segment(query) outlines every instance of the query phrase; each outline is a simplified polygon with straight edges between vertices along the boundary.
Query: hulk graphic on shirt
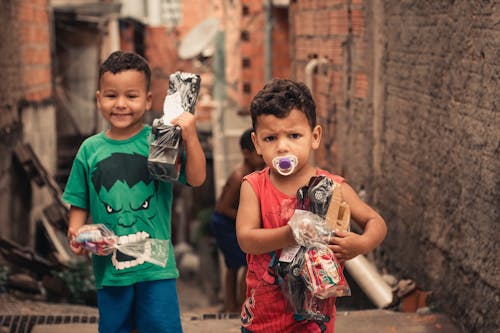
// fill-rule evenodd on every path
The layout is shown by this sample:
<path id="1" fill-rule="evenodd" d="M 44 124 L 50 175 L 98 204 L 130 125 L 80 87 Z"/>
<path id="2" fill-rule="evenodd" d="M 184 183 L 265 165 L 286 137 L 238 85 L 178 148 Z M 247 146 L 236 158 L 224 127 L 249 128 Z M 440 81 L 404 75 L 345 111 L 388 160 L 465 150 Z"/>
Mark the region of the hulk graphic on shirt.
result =
<path id="1" fill-rule="evenodd" d="M 115 153 L 98 162 L 91 175 L 91 180 L 100 202 L 97 205 L 98 215 L 103 219 L 95 223 L 102 223 L 120 237 L 119 244 L 125 244 L 149 238 L 166 239 L 165 228 L 158 228 L 161 222 L 157 217 L 157 182 L 150 178 L 147 168 L 147 157 L 137 154 Z M 128 272 L 134 270 L 147 268 L 148 263 L 144 265 L 144 260 L 129 256 L 117 250 L 113 252 L 111 259 L 116 274 Z"/>

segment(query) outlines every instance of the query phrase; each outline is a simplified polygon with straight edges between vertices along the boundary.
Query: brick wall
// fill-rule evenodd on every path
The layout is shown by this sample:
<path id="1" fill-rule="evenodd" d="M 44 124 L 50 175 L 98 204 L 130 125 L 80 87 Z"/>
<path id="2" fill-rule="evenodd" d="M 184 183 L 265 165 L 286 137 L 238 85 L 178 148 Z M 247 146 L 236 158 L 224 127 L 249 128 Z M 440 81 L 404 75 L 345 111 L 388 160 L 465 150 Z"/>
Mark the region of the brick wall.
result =
<path id="1" fill-rule="evenodd" d="M 18 20 L 19 36 L 21 44 L 19 57 L 21 57 L 23 73 L 22 72 L 23 92 L 24 98 L 30 102 L 40 102 L 51 97 L 52 92 L 51 77 L 50 43 L 49 44 L 50 34 L 48 16 L 47 0 L 23 0 L 18 2 L 18 12 L 17 16 Z"/>
<path id="2" fill-rule="evenodd" d="M 364 25 L 364 17 L 366 9 L 363 3 L 354 3 L 350 1 L 297 1 L 291 3 L 290 10 L 292 57 L 292 77 L 297 80 L 307 82 L 306 66 L 312 61 L 320 61 L 311 75 L 311 87 L 317 106 L 318 120 L 322 126 L 324 133 L 322 145 L 316 154 L 316 161 L 318 165 L 348 177 L 355 188 L 371 186 L 371 170 L 365 166 L 371 164 L 371 132 L 372 124 L 371 113 L 362 111 L 368 109 L 368 96 L 366 39 Z M 353 164 L 353 159 L 359 162 Z"/>
<path id="3" fill-rule="evenodd" d="M 3 204 L 0 210 L 0 234 L 4 237 L 10 237 L 12 234 L 12 227 L 11 220 L 14 208 L 9 204 L 12 200 L 13 171 L 11 158 L 5 158 L 11 155 L 12 147 L 21 140 L 22 130 L 17 110 L 17 105 L 22 93 L 21 88 L 21 82 L 20 49 L 20 45 L 17 32 L 16 9 L 16 1 L 0 1 L 0 33 L 2 37 L 2 41 L 0 44 L 0 69 L 2 73 L 2 80 L 0 80 L 0 154 L 3 158 L 0 159 L 0 200 Z"/>
<path id="4" fill-rule="evenodd" d="M 19 1 L 7 0 L 0 3 L 0 34 L 2 42 L 0 46 L 0 69 L 3 74 L 0 84 L 0 154 L 2 158 L 0 164 L 0 200 L 3 204 L 0 210 L 0 234 L 27 246 L 30 240 L 30 233 L 26 231 L 31 229 L 31 209 L 37 201 L 36 192 L 33 196 L 30 181 L 15 162 L 13 158 L 13 147 L 22 142 L 29 142 L 50 171 L 54 171 L 55 159 L 55 133 L 54 109 L 51 104 L 52 89 L 48 15 L 47 0 L 25 0 Z"/>
<path id="5" fill-rule="evenodd" d="M 356 188 L 364 185 L 368 193 L 368 201 L 385 217 L 389 230 L 387 238 L 375 254 L 379 262 L 400 278 L 413 278 L 420 288 L 433 291 L 432 302 L 464 327 L 467 332 L 497 332 L 500 325 L 498 313 L 500 283 L 498 254 L 500 179 L 498 101 L 498 87 L 500 32 L 498 25 L 499 16 L 494 3 L 465 1 L 435 2 L 385 0 L 365 1 L 298 1 L 291 1 L 290 22 L 292 26 L 292 77 L 305 81 L 305 67 L 312 58 L 322 60 L 312 77 L 313 93 L 317 103 L 319 118 L 325 133 L 322 146 L 316 157 L 319 165 L 340 173 Z"/>
<path id="6" fill-rule="evenodd" d="M 500 287 L 499 235 L 500 161 L 498 157 L 500 140 L 498 112 L 500 30 L 498 26 L 500 16 L 492 2 L 474 2 L 462 0 L 452 2 L 384 1 L 386 50 L 385 57 L 385 103 L 382 168 L 383 172 L 380 184 L 391 185 L 380 187 L 379 204 L 389 223 L 390 236 L 385 243 L 386 261 L 393 267 L 416 278 L 425 288 L 432 289 L 444 310 L 450 313 L 465 326 L 467 332 L 492 332 L 498 330 L 500 323 L 498 311 Z M 402 251 L 404 256 L 390 255 Z"/>

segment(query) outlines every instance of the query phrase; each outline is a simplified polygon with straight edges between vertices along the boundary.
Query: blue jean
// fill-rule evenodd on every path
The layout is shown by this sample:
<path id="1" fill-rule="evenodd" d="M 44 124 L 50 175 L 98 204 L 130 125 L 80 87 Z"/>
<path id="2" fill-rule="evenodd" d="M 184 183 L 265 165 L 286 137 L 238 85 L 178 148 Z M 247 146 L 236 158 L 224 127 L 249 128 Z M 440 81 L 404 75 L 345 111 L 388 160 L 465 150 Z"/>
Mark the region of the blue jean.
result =
<path id="1" fill-rule="evenodd" d="M 132 329 L 137 328 L 139 332 L 172 333 L 182 332 L 179 307 L 175 279 L 140 282 L 130 286 L 123 286 L 115 287 L 105 286 L 97 291 L 99 314 L 99 332 L 104 333 L 129 333 Z"/>

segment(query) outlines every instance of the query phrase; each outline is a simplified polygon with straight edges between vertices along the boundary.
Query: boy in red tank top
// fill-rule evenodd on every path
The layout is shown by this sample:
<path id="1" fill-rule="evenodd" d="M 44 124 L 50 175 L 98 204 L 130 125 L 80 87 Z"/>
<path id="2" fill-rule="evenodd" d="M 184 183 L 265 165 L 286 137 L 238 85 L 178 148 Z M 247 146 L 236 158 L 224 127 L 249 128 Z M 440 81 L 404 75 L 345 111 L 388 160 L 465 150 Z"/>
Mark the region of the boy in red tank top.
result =
<path id="1" fill-rule="evenodd" d="M 316 108 L 309 89 L 302 83 L 281 79 L 275 79 L 268 83 L 254 98 L 250 106 L 253 128 L 252 139 L 258 154 L 262 155 L 267 167 L 244 178 L 240 192 L 240 201 L 236 222 L 237 235 L 240 246 L 247 255 L 248 266 L 246 299 L 241 313 L 242 332 L 247 333 L 267 332 L 271 333 L 288 332 L 334 332 L 335 316 L 335 298 L 326 304 L 329 320 L 320 322 L 296 317 L 291 310 L 287 300 L 282 292 L 275 276 L 269 268 L 272 258 L 271 252 L 278 256 L 282 249 L 296 244 L 291 228 L 288 223 L 294 212 L 297 190 L 308 184 L 312 176 L 324 175 L 341 184 L 341 190 L 344 201 L 350 206 L 351 216 L 363 230 L 362 235 L 340 230 L 330 240 L 329 246 L 339 261 L 343 262 L 363 253 L 368 253 L 384 240 L 387 230 L 383 218 L 373 209 L 361 200 L 351 186 L 343 182 L 343 178 L 317 168 L 311 164 L 311 153 L 320 146 L 322 127 L 316 123 Z"/>

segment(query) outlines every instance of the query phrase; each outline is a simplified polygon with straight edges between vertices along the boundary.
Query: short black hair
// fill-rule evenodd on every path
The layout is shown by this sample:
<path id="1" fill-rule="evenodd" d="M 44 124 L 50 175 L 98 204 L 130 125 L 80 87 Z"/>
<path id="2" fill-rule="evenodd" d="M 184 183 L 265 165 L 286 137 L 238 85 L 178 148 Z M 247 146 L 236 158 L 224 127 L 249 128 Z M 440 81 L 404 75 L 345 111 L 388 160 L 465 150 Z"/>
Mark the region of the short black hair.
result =
<path id="1" fill-rule="evenodd" d="M 287 116 L 293 108 L 304 112 L 312 129 L 316 126 L 316 106 L 309 88 L 304 83 L 285 79 L 272 79 L 259 91 L 253 99 L 250 105 L 250 111 L 254 130 L 257 124 L 257 117 L 264 114 L 273 115 L 279 118 L 283 118 Z"/>
<path id="2" fill-rule="evenodd" d="M 99 78 L 98 76 L 99 84 L 102 77 L 105 72 L 111 72 L 112 74 L 116 74 L 128 70 L 136 70 L 144 73 L 146 81 L 146 90 L 149 91 L 151 82 L 151 71 L 148 63 L 145 58 L 136 53 L 125 51 L 118 50 L 110 54 L 106 60 L 101 64 L 99 71 Z"/>
<path id="3" fill-rule="evenodd" d="M 243 151 L 245 149 L 251 152 L 255 151 L 255 148 L 253 142 L 251 138 L 251 133 L 254 131 L 252 130 L 254 129 L 250 128 L 245 131 L 244 131 L 240 137 L 240 147 Z"/>

